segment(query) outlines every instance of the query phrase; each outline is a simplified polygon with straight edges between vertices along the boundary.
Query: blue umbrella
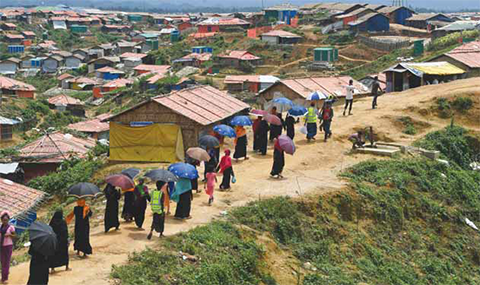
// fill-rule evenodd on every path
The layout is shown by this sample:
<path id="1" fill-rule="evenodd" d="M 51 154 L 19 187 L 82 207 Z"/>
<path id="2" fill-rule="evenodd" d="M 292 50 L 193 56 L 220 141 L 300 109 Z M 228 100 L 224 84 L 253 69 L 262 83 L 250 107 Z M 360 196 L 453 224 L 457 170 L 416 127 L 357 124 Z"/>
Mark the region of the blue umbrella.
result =
<path id="1" fill-rule="evenodd" d="M 178 177 L 182 178 L 191 179 L 195 179 L 199 177 L 197 169 L 192 165 L 186 163 L 180 162 L 181 163 L 176 163 L 169 166 L 168 170 Z"/>
<path id="2" fill-rule="evenodd" d="M 235 116 L 231 121 L 231 125 L 238 126 L 251 126 L 252 124 L 252 122 L 248 116 Z"/>
<path id="3" fill-rule="evenodd" d="M 277 108 L 277 111 L 281 113 L 287 111 L 293 107 L 294 105 L 292 101 L 286 98 L 282 98 L 284 97 L 280 98 L 277 98 L 273 99 L 270 103 L 270 108 L 275 107 Z"/>
<path id="4" fill-rule="evenodd" d="M 296 105 L 289 110 L 288 109 L 288 114 L 292 115 L 290 116 L 294 116 L 298 117 L 303 116 L 308 112 L 307 108 L 304 107 L 299 105 Z"/>
<path id="5" fill-rule="evenodd" d="M 306 100 L 309 101 L 316 101 L 326 99 L 328 98 L 328 96 L 319 91 L 316 91 L 307 96 Z"/>
<path id="6" fill-rule="evenodd" d="M 236 136 L 235 130 L 231 127 L 227 125 L 221 124 L 222 125 L 218 125 L 213 128 L 213 131 L 221 135 L 226 137 L 235 138 Z"/>

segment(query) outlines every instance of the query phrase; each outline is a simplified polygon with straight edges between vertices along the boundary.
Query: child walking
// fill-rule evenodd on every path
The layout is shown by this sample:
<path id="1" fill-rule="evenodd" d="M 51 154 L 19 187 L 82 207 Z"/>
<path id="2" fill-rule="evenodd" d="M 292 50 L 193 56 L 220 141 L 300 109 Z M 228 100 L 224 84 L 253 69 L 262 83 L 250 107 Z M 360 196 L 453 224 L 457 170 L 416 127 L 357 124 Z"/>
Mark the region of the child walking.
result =
<path id="1" fill-rule="evenodd" d="M 212 204 L 214 199 L 213 195 L 215 186 L 215 184 L 217 181 L 216 172 L 211 171 L 206 174 L 207 181 L 205 185 L 206 190 L 206 194 L 210 196 L 209 197 L 208 204 L 210 205 Z"/>

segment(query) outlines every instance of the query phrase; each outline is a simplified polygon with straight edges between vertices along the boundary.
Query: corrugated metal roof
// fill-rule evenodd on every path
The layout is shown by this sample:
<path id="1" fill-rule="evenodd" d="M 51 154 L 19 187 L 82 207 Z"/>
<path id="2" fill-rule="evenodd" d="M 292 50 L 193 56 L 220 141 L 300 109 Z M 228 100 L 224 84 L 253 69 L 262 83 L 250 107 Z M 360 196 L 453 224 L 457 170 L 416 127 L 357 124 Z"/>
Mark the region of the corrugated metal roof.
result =
<path id="1" fill-rule="evenodd" d="M 147 56 L 149 55 L 142 53 L 138 53 L 126 52 L 122 54 L 121 53 L 120 58 L 135 58 L 142 59 Z"/>
<path id="2" fill-rule="evenodd" d="M 152 72 L 165 74 L 166 73 L 169 71 L 170 67 L 169 65 L 152 65 L 142 64 L 137 66 L 133 69 L 136 71 L 147 71 Z"/>
<path id="3" fill-rule="evenodd" d="M 20 151 L 20 156 L 23 161 L 28 161 L 48 163 L 53 163 L 60 162 L 72 156 L 84 157 L 89 150 L 95 146 L 96 142 L 90 138 L 83 139 L 59 132 L 55 132 L 48 137 L 45 135 L 23 147 Z"/>
<path id="4" fill-rule="evenodd" d="M 96 70 L 96 72 L 104 73 L 119 74 L 124 74 L 124 72 L 120 70 L 107 66 L 101 68 Z"/>
<path id="5" fill-rule="evenodd" d="M 73 130 L 81 132 L 90 133 L 98 133 L 105 132 L 109 130 L 109 123 L 104 122 L 100 122 L 102 118 L 96 118 L 94 119 L 85 121 L 72 124 L 68 125 L 68 127 L 66 128 Z"/>
<path id="6" fill-rule="evenodd" d="M 480 21 L 456 21 L 438 29 L 436 30 L 455 31 L 472 30 L 476 29 L 480 29 Z"/>
<path id="7" fill-rule="evenodd" d="M 423 76 L 423 74 L 434 75 L 460 75 L 466 72 L 462 69 L 457 67 L 447 62 L 422 62 L 420 63 L 400 63 L 386 70 L 387 71 L 397 71 L 399 67 L 406 69 L 412 73 L 417 76 Z"/>
<path id="8" fill-rule="evenodd" d="M 45 197 L 46 193 L 11 181 L 6 179 L 0 179 L 0 196 L 2 197 L 0 200 L 0 211 L 6 210 L 10 212 L 13 218 L 23 214 L 28 211 L 34 207 Z"/>
<path id="9" fill-rule="evenodd" d="M 285 85 L 293 91 L 299 95 L 305 98 L 313 92 L 316 91 L 320 91 L 328 95 L 332 95 L 342 97 L 346 96 L 346 90 L 345 86 L 348 85 L 350 80 L 353 80 L 355 88 L 361 92 L 368 93 L 368 90 L 366 86 L 348 76 L 343 76 L 339 77 L 313 77 L 307 78 L 291 79 L 281 80 L 280 83 Z"/>
<path id="10" fill-rule="evenodd" d="M 466 65 L 470 68 L 480 68 L 480 52 L 473 52 L 469 53 L 450 53 L 444 54 L 447 56 Z"/>
<path id="11" fill-rule="evenodd" d="M 260 36 L 271 36 L 287 38 L 301 38 L 301 36 L 285 31 L 281 30 L 272 30 L 272 31 L 265 33 L 264 33 Z"/>
<path id="12" fill-rule="evenodd" d="M 184 116 L 204 126 L 220 121 L 246 109 L 250 108 L 249 105 L 233 97 L 222 91 L 210 86 L 199 86 L 171 93 L 167 96 L 157 97 L 152 100 L 170 109 L 175 112 Z"/>
<path id="13" fill-rule="evenodd" d="M 435 17 L 439 16 L 443 16 L 449 18 L 443 14 L 437 13 L 423 13 L 421 14 L 417 14 L 413 15 L 405 20 L 410 21 L 426 21 Z"/>
<path id="14" fill-rule="evenodd" d="M 240 51 L 238 50 L 230 51 L 231 50 L 227 51 L 223 54 L 218 55 L 218 57 L 223 58 L 229 58 L 243 60 L 257 60 L 261 58 L 259 57 L 258 57 L 247 51 Z"/>
<path id="15" fill-rule="evenodd" d="M 34 91 L 36 90 L 34 86 L 7 77 L 0 76 L 0 88 L 3 89 L 11 90 L 28 91 Z"/>
<path id="16" fill-rule="evenodd" d="M 58 106 L 77 105 L 83 105 L 85 104 L 81 101 L 77 99 L 64 94 L 60 94 L 60 95 L 55 96 L 48 99 L 49 104 L 55 105 Z"/>
<path id="17" fill-rule="evenodd" d="M 0 163 L 0 174 L 5 174 L 3 175 L 10 174 L 16 172 L 17 169 L 19 164 L 19 163 L 14 162 L 16 163 Z"/>
<path id="18" fill-rule="evenodd" d="M 201 26 L 202 25 L 211 25 L 226 26 L 245 25 L 250 25 L 250 23 L 244 20 L 236 18 L 211 18 L 198 23 L 197 25 Z"/>
<path id="19" fill-rule="evenodd" d="M 133 84 L 133 81 L 128 79 L 123 78 L 119 78 L 106 83 L 107 84 L 102 85 L 102 87 L 107 88 L 117 88 L 124 87 L 128 85 Z"/>
<path id="20" fill-rule="evenodd" d="M 0 116 L 0 125 L 14 125 L 19 123 L 19 121 L 12 119 L 7 118 Z"/>
<path id="21" fill-rule="evenodd" d="M 280 79 L 274 76 L 264 75 L 232 75 L 230 76 L 226 76 L 226 77 L 224 81 L 225 84 L 231 84 L 247 82 L 262 83 L 274 83 L 280 80 Z"/>

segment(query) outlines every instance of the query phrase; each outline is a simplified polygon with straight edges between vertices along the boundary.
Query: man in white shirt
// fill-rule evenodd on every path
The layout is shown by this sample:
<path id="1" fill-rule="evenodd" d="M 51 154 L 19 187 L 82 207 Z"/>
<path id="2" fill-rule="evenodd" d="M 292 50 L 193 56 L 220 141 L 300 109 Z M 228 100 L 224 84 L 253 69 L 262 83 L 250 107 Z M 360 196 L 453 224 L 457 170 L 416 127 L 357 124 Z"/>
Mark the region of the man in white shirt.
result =
<path id="1" fill-rule="evenodd" d="M 352 115 L 351 110 L 352 110 L 353 102 L 353 96 L 355 88 L 353 85 L 353 80 L 350 80 L 348 86 L 345 86 L 346 90 L 346 101 L 344 110 L 343 114 L 345 117 L 347 108 L 349 108 L 349 115 Z"/>

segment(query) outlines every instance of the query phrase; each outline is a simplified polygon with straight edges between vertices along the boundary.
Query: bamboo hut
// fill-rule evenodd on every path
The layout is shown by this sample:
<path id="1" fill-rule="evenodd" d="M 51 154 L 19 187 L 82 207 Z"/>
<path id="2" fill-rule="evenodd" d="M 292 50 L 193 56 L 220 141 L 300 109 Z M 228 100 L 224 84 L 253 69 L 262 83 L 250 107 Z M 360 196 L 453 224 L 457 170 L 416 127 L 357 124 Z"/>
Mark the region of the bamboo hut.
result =
<path id="1" fill-rule="evenodd" d="M 248 109 L 249 105 L 211 86 L 197 86 L 158 96 L 104 120 L 110 122 L 110 160 L 117 161 L 162 162 L 173 162 L 183 159 L 185 150 L 190 147 L 197 146 L 200 135 L 206 132 L 218 123 L 225 122 L 234 115 Z"/>

